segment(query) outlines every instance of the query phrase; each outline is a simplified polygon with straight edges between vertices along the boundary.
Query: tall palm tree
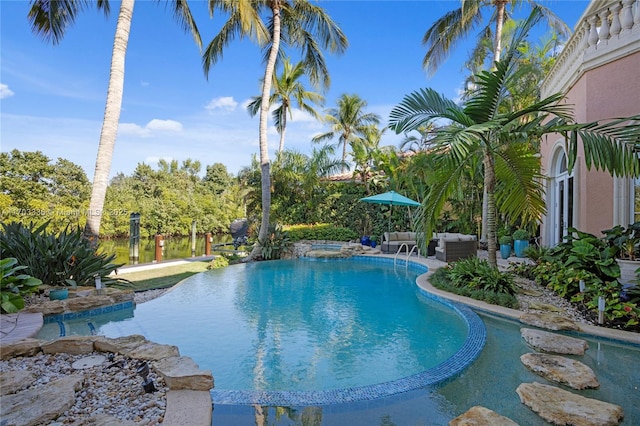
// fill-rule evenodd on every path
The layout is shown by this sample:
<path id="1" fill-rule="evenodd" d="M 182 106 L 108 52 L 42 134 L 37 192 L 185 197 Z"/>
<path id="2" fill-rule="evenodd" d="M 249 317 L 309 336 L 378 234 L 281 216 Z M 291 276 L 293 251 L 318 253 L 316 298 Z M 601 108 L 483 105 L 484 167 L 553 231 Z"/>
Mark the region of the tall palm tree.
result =
<path id="1" fill-rule="evenodd" d="M 207 76 L 212 65 L 222 58 L 223 49 L 237 36 L 241 38 L 248 37 L 266 49 L 265 71 L 262 83 L 262 99 L 269 99 L 277 59 L 280 53 L 281 39 L 287 46 L 301 49 L 304 63 L 312 83 L 329 84 L 329 75 L 321 48 L 333 52 L 342 53 L 348 45 L 346 37 L 338 26 L 323 9 L 306 0 L 208 0 L 211 15 L 217 9 L 227 13 L 229 18 L 220 31 L 212 40 L 203 52 L 203 68 Z M 267 125 L 269 102 L 262 102 L 260 107 L 259 126 L 259 133 L 262 203 L 262 217 L 258 240 L 267 238 L 269 229 L 271 197 L 270 188 L 270 164 L 268 152 Z M 257 257 L 261 250 L 260 245 L 256 244 L 249 258 Z M 268 14 L 268 23 L 264 22 L 260 14 L 264 12 Z"/>
<path id="2" fill-rule="evenodd" d="M 329 109 L 325 120 L 330 126 L 332 130 L 316 136 L 311 140 L 316 143 L 323 141 L 330 140 L 338 136 L 338 141 L 337 146 L 342 145 L 342 161 L 346 163 L 347 147 L 359 138 L 364 136 L 368 125 L 379 125 L 380 117 L 374 113 L 366 113 L 364 110 L 368 103 L 356 94 L 342 94 L 338 100 L 338 107 Z"/>
<path id="3" fill-rule="evenodd" d="M 419 213 L 421 218 L 419 225 L 429 235 L 448 197 L 459 183 L 459 175 L 465 167 L 481 157 L 484 168 L 484 184 L 488 202 L 487 217 L 488 251 L 490 264 L 496 266 L 496 206 L 512 217 L 537 218 L 544 212 L 543 189 L 539 173 L 539 159 L 532 155 L 529 145 L 529 139 L 539 139 L 543 134 L 558 133 L 565 135 L 569 145 L 570 168 L 575 164 L 578 139 L 582 140 L 586 163 L 619 175 L 640 176 L 640 163 L 635 150 L 640 144 L 640 116 L 612 120 L 605 123 L 574 124 L 570 106 L 559 104 L 565 95 L 558 93 L 517 110 L 502 108 L 509 98 L 508 88 L 520 75 L 517 66 L 518 48 L 525 39 L 527 33 L 543 16 L 538 8 L 534 8 L 530 16 L 514 34 L 513 40 L 501 61 L 496 62 L 494 70 L 481 72 L 476 79 L 478 88 L 462 107 L 429 88 L 407 95 L 390 113 L 390 127 L 398 133 L 414 129 L 436 120 L 449 120 L 449 124 L 437 130 L 435 139 L 436 147 L 444 148 L 434 171 L 434 181 Z M 496 188 L 500 189 L 500 199 L 496 197 Z"/>
<path id="4" fill-rule="evenodd" d="M 284 144 L 287 121 L 287 115 L 292 118 L 292 105 L 294 101 L 301 110 L 306 112 L 316 119 L 321 120 L 320 114 L 314 108 L 312 104 L 324 104 L 324 97 L 318 93 L 305 90 L 304 86 L 299 80 L 307 71 L 303 62 L 299 62 L 293 66 L 288 58 L 283 62 L 283 68 L 282 73 L 279 77 L 274 73 L 272 88 L 273 92 L 269 99 L 269 105 L 280 104 L 272 113 L 275 126 L 280 136 L 280 140 L 278 152 L 282 152 L 284 148 Z M 253 117 L 260 111 L 262 96 L 255 96 L 247 107 L 248 112 Z"/>
<path id="5" fill-rule="evenodd" d="M 570 31 L 566 24 L 549 9 L 532 0 L 460 0 L 460 7 L 447 13 L 432 24 L 423 37 L 422 43 L 428 49 L 423 59 L 423 68 L 433 75 L 455 47 L 461 41 L 475 28 L 483 23 L 484 18 L 483 13 L 485 9 L 490 8 L 492 13 L 489 25 L 481 29 L 479 37 L 479 44 L 483 44 L 484 40 L 493 39 L 493 57 L 493 62 L 499 61 L 502 49 L 502 31 L 505 21 L 509 17 L 505 6 L 509 3 L 515 6 L 526 2 L 537 8 L 546 19 L 549 25 L 562 35 L 568 36 Z M 490 25 L 495 20 L 495 32 L 492 32 Z"/>
<path id="6" fill-rule="evenodd" d="M 460 7 L 447 13 L 436 21 L 426 32 L 422 41 L 428 50 L 423 59 L 423 68 L 431 74 L 435 73 L 441 64 L 460 41 L 466 37 L 468 33 L 483 22 L 483 10 L 492 9 L 492 15 L 488 25 L 480 30 L 478 46 L 475 50 L 475 60 L 484 62 L 484 58 L 479 58 L 479 51 L 487 55 L 493 53 L 492 64 L 500 60 L 502 50 L 503 30 L 504 23 L 508 16 L 506 5 L 511 2 L 514 7 L 525 2 L 537 7 L 546 19 L 550 26 L 563 35 L 568 36 L 571 32 L 564 22 L 549 10 L 533 0 L 460 0 Z M 485 243 L 487 236 L 486 212 L 487 206 L 487 194 L 483 195 L 483 211 L 481 241 Z M 489 39 L 493 41 L 493 49 L 483 48 Z M 492 33 L 491 24 L 495 20 L 495 32 Z"/>
<path id="7" fill-rule="evenodd" d="M 135 0 L 122 0 L 119 12 L 114 40 L 106 102 L 96 162 L 89 208 L 84 234 L 93 244 L 97 244 L 104 204 L 122 104 L 124 85 L 125 59 Z M 99 0 L 95 2 L 88 0 L 32 0 L 28 16 L 33 31 L 47 41 L 56 44 L 60 42 L 69 26 L 74 23 L 79 13 L 89 6 L 94 5 L 108 16 L 109 10 L 109 0 Z M 199 47 L 201 43 L 200 35 L 186 0 L 172 0 L 174 16 L 183 29 L 190 31 Z"/>

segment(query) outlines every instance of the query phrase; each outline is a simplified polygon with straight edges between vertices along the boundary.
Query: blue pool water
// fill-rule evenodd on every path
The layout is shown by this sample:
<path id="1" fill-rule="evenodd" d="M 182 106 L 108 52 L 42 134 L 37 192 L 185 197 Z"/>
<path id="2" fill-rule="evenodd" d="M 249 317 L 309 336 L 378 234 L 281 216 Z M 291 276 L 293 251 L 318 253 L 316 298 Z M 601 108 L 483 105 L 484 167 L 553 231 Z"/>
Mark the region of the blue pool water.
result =
<path id="1" fill-rule="evenodd" d="M 210 369 L 214 374 L 217 392 L 229 390 L 276 391 L 303 391 L 312 392 L 359 387 L 398 380 L 433 368 L 452 357 L 467 342 L 468 328 L 466 320 L 453 308 L 423 296 L 415 284 L 416 277 L 425 270 L 355 260 L 291 260 L 236 265 L 195 275 L 161 297 L 136 307 L 133 318 L 102 325 L 97 332 L 112 337 L 140 333 L 152 341 L 179 346 L 182 355 L 192 357 L 202 369 Z M 459 366 L 450 369 L 454 374 Z"/>

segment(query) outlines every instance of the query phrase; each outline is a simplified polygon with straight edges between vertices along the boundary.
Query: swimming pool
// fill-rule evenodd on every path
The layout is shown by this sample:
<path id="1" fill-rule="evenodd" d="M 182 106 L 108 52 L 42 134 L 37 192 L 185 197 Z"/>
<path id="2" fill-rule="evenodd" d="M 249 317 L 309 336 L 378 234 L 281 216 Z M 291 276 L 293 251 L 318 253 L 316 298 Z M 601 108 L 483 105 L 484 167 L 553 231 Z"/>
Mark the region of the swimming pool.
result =
<path id="1" fill-rule="evenodd" d="M 112 337 L 140 333 L 154 342 L 177 345 L 183 355 L 192 357 L 203 368 L 213 372 L 217 384 L 212 394 L 216 403 L 255 403 L 300 405 L 335 403 L 378 398 L 447 380 L 461 371 L 478 356 L 484 343 L 485 331 L 481 321 L 470 309 L 426 297 L 415 285 L 416 277 L 427 270 L 422 266 L 393 266 L 392 260 L 360 257 L 330 261 L 307 259 L 235 265 L 190 277 L 166 295 L 136 307 L 133 318 L 102 325 L 97 332 Z"/>

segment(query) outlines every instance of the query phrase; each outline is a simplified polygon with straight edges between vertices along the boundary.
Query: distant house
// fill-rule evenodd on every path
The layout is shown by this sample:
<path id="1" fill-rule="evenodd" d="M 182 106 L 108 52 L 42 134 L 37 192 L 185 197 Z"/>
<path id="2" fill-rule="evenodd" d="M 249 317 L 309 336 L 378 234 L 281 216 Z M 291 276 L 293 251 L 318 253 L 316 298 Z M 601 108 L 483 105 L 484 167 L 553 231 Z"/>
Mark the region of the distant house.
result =
<path id="1" fill-rule="evenodd" d="M 543 82 L 542 89 L 543 97 L 559 92 L 566 93 L 566 103 L 573 106 L 576 122 L 586 122 L 640 114 L 640 0 L 592 0 L 576 25 L 573 36 L 569 39 L 552 70 Z M 587 170 L 582 151 L 572 172 L 568 174 L 564 139 L 558 135 L 549 135 L 541 141 L 541 157 L 543 172 L 548 178 L 546 189 L 547 213 L 541 224 L 541 245 L 553 246 L 561 242 L 569 226 L 602 237 L 601 231 L 618 224 L 625 226 L 640 219 L 640 180 L 613 177 L 604 171 Z"/>

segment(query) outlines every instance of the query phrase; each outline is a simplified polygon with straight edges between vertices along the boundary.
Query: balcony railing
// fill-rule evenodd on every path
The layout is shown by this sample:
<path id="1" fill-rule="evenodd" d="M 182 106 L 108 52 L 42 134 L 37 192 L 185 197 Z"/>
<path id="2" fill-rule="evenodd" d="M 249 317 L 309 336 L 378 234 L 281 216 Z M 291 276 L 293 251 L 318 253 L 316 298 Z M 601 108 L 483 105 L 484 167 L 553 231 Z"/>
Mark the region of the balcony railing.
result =
<path id="1" fill-rule="evenodd" d="M 551 71 L 542 84 L 542 95 L 547 96 L 553 93 L 567 90 L 585 71 L 615 60 L 634 52 L 640 51 L 640 0 L 593 0 L 588 7 L 576 25 L 574 33 L 569 39 Z"/>

